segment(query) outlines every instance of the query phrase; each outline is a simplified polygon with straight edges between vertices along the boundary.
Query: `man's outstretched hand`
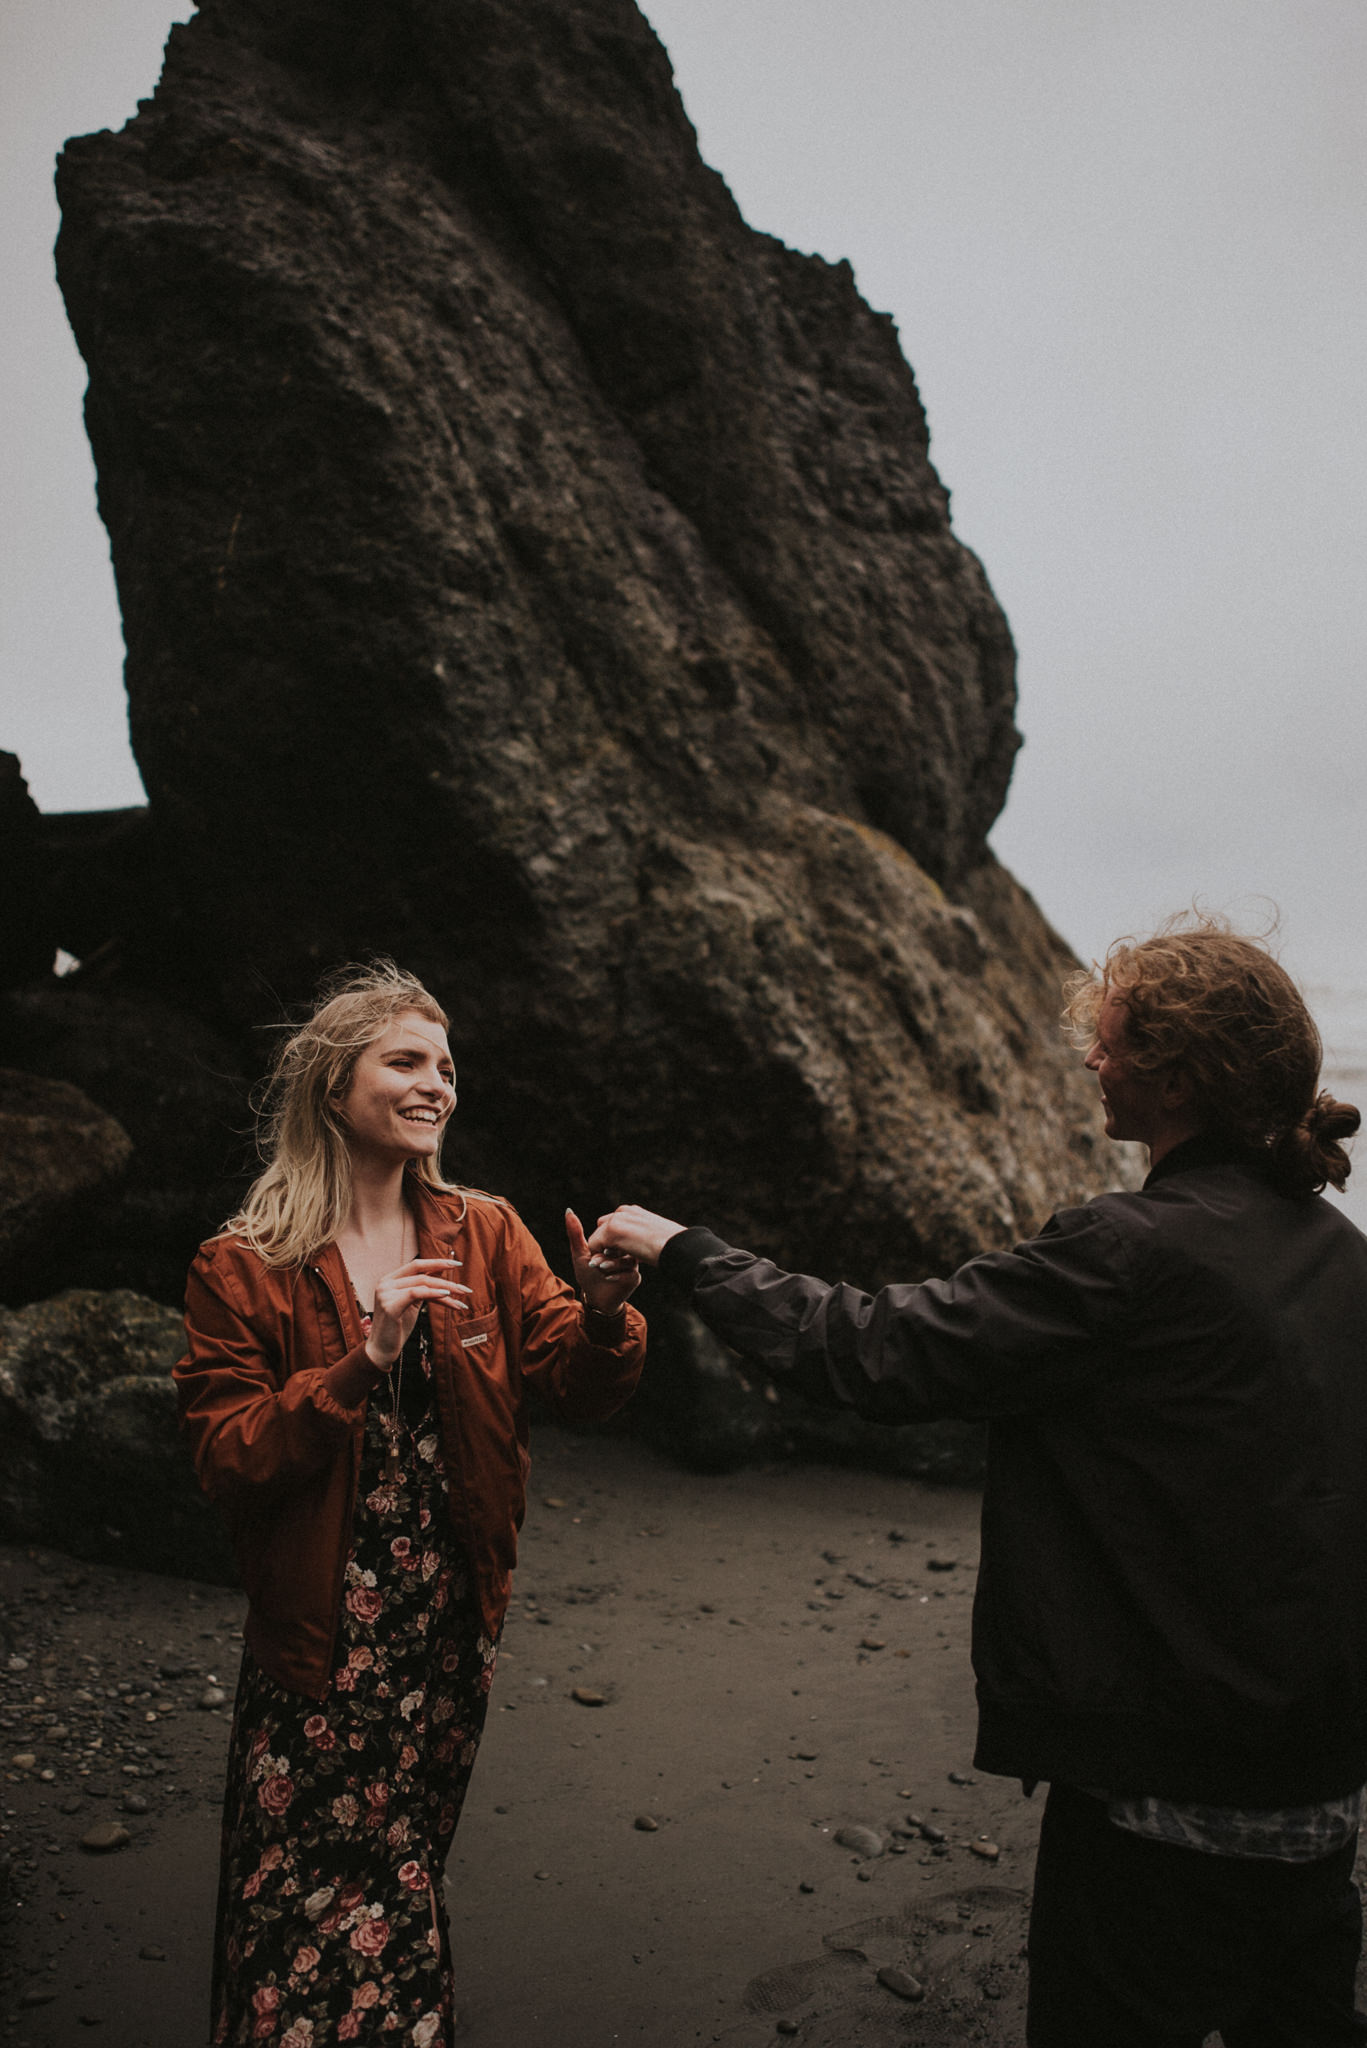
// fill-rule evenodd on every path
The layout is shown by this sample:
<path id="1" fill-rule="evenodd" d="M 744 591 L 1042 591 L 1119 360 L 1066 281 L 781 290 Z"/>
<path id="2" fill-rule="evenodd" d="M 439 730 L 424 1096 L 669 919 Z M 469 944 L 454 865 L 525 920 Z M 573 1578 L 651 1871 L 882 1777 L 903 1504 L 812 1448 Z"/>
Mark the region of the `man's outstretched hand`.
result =
<path id="1" fill-rule="evenodd" d="M 587 1243 L 590 1264 L 606 1271 L 612 1270 L 612 1261 L 624 1254 L 640 1264 L 655 1266 L 667 1241 L 682 1232 L 685 1227 L 638 1206 L 627 1204 L 599 1219 L 597 1228 Z"/>

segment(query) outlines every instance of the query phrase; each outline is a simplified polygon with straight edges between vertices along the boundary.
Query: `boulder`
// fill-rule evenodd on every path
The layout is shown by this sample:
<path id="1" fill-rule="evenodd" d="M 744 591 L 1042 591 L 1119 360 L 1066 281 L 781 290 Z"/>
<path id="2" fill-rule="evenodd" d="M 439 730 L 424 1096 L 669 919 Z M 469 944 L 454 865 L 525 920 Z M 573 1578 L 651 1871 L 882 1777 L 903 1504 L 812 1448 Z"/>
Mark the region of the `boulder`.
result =
<path id="1" fill-rule="evenodd" d="M 1055 1027 L 1066 950 L 985 847 L 1017 745 L 1010 632 L 976 559 L 954 538 L 918 395 L 891 321 L 861 300 L 848 265 L 801 255 L 746 227 L 721 179 L 701 162 L 661 45 L 630 0 L 209 0 L 171 34 L 161 85 L 124 130 L 69 143 L 60 164 L 60 282 L 90 374 L 87 416 L 126 625 L 131 729 L 176 907 L 177 964 L 198 1008 L 240 1028 L 308 989 L 323 966 L 378 946 L 417 969 L 449 1006 L 463 1091 L 455 1170 L 509 1192 L 548 1234 L 567 1195 L 589 1209 L 629 1195 L 714 1224 L 787 1260 L 868 1279 L 925 1272 L 1017 1233 L 1109 1176 L 1093 1103 Z"/>
<path id="2" fill-rule="evenodd" d="M 66 979 L 47 978 L 0 995 L 0 1060 L 30 1073 L 72 1082 L 116 1119 L 132 1144 L 132 1157 L 118 1187 L 88 1206 L 80 1234 L 67 1233 L 59 1246 L 47 1240 L 48 1257 L 16 1298 L 29 1299 L 60 1286 L 127 1287 L 174 1305 L 182 1301 L 186 1269 L 195 1249 L 230 1214 L 255 1163 L 242 1053 L 234 1042 L 182 1007 L 153 992 L 87 970 Z"/>
<path id="3" fill-rule="evenodd" d="M 202 1497 L 178 1434 L 171 1368 L 183 1349 L 183 1326 L 174 1311 L 127 1291 L 70 1290 L 17 1311 L 0 1311 L 0 1537 L 9 1542 L 36 1542 L 79 1556 L 221 1583 L 233 1583 L 231 1557 L 216 1514 Z"/>
<path id="4" fill-rule="evenodd" d="M 108 1200 L 128 1164 L 133 1149 L 125 1130 L 77 1088 L 62 1081 L 0 1067 L 0 1300 L 26 1300 L 43 1291 L 49 1274 L 67 1261 L 72 1243 L 81 1241 L 100 1203 Z"/>

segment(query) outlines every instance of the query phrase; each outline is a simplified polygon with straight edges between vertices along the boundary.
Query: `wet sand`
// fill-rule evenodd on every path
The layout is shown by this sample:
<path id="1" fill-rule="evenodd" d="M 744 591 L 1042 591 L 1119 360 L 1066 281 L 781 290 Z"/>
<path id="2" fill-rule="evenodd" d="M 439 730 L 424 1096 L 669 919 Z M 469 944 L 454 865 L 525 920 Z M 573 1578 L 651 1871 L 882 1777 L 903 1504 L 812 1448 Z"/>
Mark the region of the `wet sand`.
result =
<path id="1" fill-rule="evenodd" d="M 607 2048 L 622 2041 L 674 2048 L 719 2041 L 741 2048 L 792 2038 L 812 2048 L 1021 2042 L 1026 1977 L 1021 1951 L 1038 1810 L 1013 1782 L 974 1777 L 969 1615 L 977 1555 L 978 1496 L 850 1470 L 795 1466 L 707 1479 L 679 1472 L 633 1442 L 539 1432 L 528 1524 L 484 1745 L 447 1874 L 462 2032 L 473 2048 Z M 198 2048 L 205 2040 L 220 1779 L 228 1710 L 198 1706 L 212 1677 L 232 1696 L 242 1600 L 219 1589 L 15 1550 L 0 1553 L 6 1631 L 1 1749 L 14 1900 L 0 2011 L 0 2042 L 18 2048 Z M 81 1838 L 102 1820 L 127 1827 L 129 1844 L 104 1854 L 81 1849 Z M 883 1834 L 884 1854 L 862 1858 L 834 1837 L 851 1824 Z M 909 2000 L 878 1971 L 901 1972 L 923 1995 Z"/>

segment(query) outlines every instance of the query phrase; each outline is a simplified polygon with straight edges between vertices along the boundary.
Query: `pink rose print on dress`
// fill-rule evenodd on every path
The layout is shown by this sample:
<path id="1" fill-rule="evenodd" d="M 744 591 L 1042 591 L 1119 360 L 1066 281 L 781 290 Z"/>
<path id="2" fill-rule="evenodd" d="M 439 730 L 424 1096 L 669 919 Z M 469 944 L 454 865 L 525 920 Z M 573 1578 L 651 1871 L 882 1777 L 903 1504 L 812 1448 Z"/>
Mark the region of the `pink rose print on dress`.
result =
<path id="1" fill-rule="evenodd" d="M 360 1811 L 358 1803 L 354 1796 L 348 1793 L 339 1796 L 333 1800 L 331 1810 L 334 1818 L 341 1827 L 348 1828 L 353 1827 L 358 1819 Z"/>
<path id="2" fill-rule="evenodd" d="M 399 1867 L 397 1874 L 399 1881 L 408 1888 L 414 1890 L 426 1890 L 428 1881 L 425 1869 L 415 1860 L 411 1859 Z"/>
<path id="3" fill-rule="evenodd" d="M 294 1794 L 294 1785 L 289 1777 L 282 1774 L 267 1778 L 258 1789 L 257 1798 L 262 1808 L 276 1818 L 282 1816 L 287 1810 Z"/>
<path id="4" fill-rule="evenodd" d="M 350 1589 L 346 1597 L 346 1605 L 357 1620 L 366 1625 L 371 1625 L 377 1620 L 382 1610 L 383 1602 L 377 1589 L 361 1586 Z"/>
<path id="5" fill-rule="evenodd" d="M 388 1921 L 382 1916 L 363 1920 L 351 1931 L 350 1940 L 351 1947 L 361 1954 L 370 1957 L 379 1955 L 389 1940 L 390 1930 Z"/>
<path id="6" fill-rule="evenodd" d="M 254 1992 L 251 2003 L 256 2017 L 253 2029 L 253 2038 L 262 2040 L 270 2038 L 277 2030 L 280 2001 L 280 1991 L 274 1983 L 261 1986 Z"/>
<path id="7" fill-rule="evenodd" d="M 418 1570 L 419 1560 L 411 1539 L 407 1536 L 396 1536 L 391 1540 L 390 1549 L 392 1556 L 401 1569 L 407 1572 Z"/>
<path id="8" fill-rule="evenodd" d="M 294 1973 L 298 1976 L 306 1976 L 316 1969 L 321 1959 L 320 1951 L 315 1947 L 306 1944 L 297 1951 L 293 1964 Z"/>

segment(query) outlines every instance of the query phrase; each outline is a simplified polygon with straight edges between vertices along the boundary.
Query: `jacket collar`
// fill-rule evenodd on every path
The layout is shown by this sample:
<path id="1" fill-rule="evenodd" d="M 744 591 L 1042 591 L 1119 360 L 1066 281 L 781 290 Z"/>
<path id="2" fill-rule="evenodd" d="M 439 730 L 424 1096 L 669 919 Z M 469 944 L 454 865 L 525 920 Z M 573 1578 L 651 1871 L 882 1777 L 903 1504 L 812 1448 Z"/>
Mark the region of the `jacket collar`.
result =
<path id="1" fill-rule="evenodd" d="M 1156 1182 L 1175 1174 L 1221 1165 L 1238 1165 L 1256 1171 L 1258 1164 L 1256 1156 L 1229 1136 L 1216 1132 L 1208 1131 L 1199 1133 L 1173 1147 L 1149 1172 L 1143 1184 L 1146 1190 Z"/>

